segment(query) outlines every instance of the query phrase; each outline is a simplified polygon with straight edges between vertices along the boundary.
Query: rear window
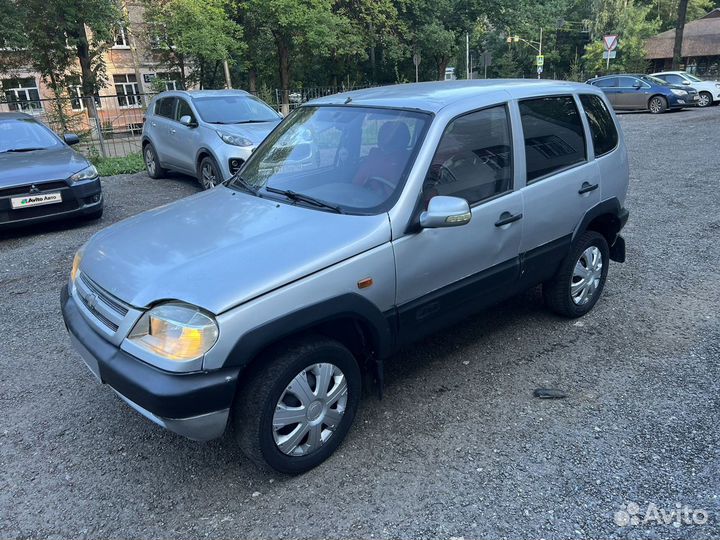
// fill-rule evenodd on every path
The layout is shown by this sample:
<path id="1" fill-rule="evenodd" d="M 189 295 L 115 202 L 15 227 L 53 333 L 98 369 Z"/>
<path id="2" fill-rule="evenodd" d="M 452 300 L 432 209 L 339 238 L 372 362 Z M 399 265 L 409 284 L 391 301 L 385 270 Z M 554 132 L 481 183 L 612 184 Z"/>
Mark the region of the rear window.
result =
<path id="1" fill-rule="evenodd" d="M 176 98 L 169 97 L 171 98 L 163 98 L 158 101 L 155 106 L 155 115 L 161 116 L 169 118 L 173 118 L 174 114 L 174 109 Z"/>
<path id="2" fill-rule="evenodd" d="M 615 124 L 604 102 L 600 97 L 592 95 L 585 94 L 580 96 L 580 100 L 590 127 L 594 151 L 596 157 L 603 155 L 611 151 L 617 146 L 618 140 L 618 135 Z"/>
<path id="3" fill-rule="evenodd" d="M 584 128 L 574 100 L 572 96 L 554 96 L 521 101 L 519 105 L 524 135 L 527 173 L 527 183 L 585 161 L 586 151 Z"/>

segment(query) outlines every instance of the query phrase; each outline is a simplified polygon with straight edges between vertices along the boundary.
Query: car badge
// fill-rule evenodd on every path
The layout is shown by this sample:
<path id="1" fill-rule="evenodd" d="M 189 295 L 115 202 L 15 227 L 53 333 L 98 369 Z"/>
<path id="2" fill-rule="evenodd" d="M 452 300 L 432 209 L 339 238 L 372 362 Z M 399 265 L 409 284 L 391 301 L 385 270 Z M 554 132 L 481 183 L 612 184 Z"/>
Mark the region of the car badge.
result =
<path id="1" fill-rule="evenodd" d="M 35 184 L 31 185 L 30 190 L 29 189 L 30 194 L 39 194 L 41 191 Z"/>

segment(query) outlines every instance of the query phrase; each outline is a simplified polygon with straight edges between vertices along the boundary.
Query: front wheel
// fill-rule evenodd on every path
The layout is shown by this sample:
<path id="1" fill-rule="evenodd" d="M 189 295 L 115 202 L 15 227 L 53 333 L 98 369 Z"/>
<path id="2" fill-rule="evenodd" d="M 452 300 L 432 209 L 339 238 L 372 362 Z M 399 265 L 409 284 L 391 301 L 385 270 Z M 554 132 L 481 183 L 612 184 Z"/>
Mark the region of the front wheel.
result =
<path id="1" fill-rule="evenodd" d="M 658 114 L 662 113 L 666 111 L 668 106 L 667 102 L 665 98 L 661 96 L 654 96 L 649 100 L 648 107 L 649 111 L 653 114 Z"/>
<path id="2" fill-rule="evenodd" d="M 553 311 L 560 315 L 571 318 L 583 316 L 592 309 L 602 293 L 608 272 L 609 258 L 609 248 L 605 237 L 595 231 L 587 231 L 576 240 L 570 252 L 562 262 L 554 277 L 543 284 L 543 296 L 547 306 Z"/>
<path id="3" fill-rule="evenodd" d="M 708 92 L 700 92 L 698 102 L 698 106 L 703 108 L 709 106 L 713 104 L 713 99 L 712 95 Z"/>
<path id="4" fill-rule="evenodd" d="M 358 406 L 361 388 L 361 372 L 353 355 L 339 342 L 320 336 L 314 336 L 283 343 L 261 359 L 262 367 L 253 374 L 241 391 L 234 406 L 234 424 L 238 443 L 245 454 L 260 467 L 267 465 L 279 472 L 287 474 L 298 474 L 309 470 L 326 460 L 342 442 L 350 428 Z"/>
<path id="5" fill-rule="evenodd" d="M 212 157 L 208 156 L 201 161 L 199 169 L 199 181 L 203 189 L 207 190 L 215 187 L 223 181 L 219 167 L 216 162 Z"/>

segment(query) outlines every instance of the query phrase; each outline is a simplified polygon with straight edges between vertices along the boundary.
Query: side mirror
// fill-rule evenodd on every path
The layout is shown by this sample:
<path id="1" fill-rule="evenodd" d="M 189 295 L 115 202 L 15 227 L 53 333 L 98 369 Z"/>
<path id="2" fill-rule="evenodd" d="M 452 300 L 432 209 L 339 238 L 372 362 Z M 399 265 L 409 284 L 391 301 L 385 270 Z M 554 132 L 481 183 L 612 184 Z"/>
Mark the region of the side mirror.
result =
<path id="1" fill-rule="evenodd" d="M 691 82 L 686 80 L 683 80 L 682 84 L 687 86 L 691 85 Z"/>
<path id="2" fill-rule="evenodd" d="M 79 143 L 80 141 L 78 135 L 71 133 L 66 133 L 63 138 L 66 144 L 71 146 Z"/>
<path id="3" fill-rule="evenodd" d="M 198 124 L 191 119 L 193 118 L 189 115 L 183 115 L 179 120 L 181 124 L 187 127 L 196 127 Z"/>
<path id="4" fill-rule="evenodd" d="M 472 215 L 467 200 L 458 197 L 444 196 L 436 196 L 429 200 L 428 209 L 420 214 L 420 225 L 424 228 L 431 228 L 452 227 L 467 224 L 471 219 Z"/>
<path id="5" fill-rule="evenodd" d="M 642 87 L 642 83 L 639 81 L 635 81 L 634 85 L 633 83 L 633 88 L 638 89 L 640 89 Z"/>

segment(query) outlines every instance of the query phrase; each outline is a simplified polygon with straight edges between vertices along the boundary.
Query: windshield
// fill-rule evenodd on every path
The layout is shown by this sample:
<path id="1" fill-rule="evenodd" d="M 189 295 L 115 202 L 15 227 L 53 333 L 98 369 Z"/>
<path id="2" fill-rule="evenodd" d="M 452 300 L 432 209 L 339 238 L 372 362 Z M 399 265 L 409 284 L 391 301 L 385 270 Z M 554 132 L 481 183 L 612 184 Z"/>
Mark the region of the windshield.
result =
<path id="1" fill-rule="evenodd" d="M 639 78 L 645 81 L 656 85 L 665 86 L 670 86 L 670 83 L 659 78 L 647 75 L 643 75 L 645 76 L 640 76 Z"/>
<path id="2" fill-rule="evenodd" d="M 300 107 L 277 129 L 266 140 L 251 157 L 233 184 L 237 186 L 243 183 L 259 191 L 259 195 L 276 197 L 285 200 L 278 190 L 289 191 L 311 197 L 346 212 L 367 214 L 386 211 L 398 196 L 410 167 L 415 152 L 419 147 L 431 118 L 430 114 L 411 111 L 348 106 Z M 295 200 L 298 205 L 304 202 Z"/>
<path id="3" fill-rule="evenodd" d="M 702 80 L 695 76 L 688 73 L 685 73 L 684 76 L 686 78 L 693 82 L 703 82 Z"/>
<path id="4" fill-rule="evenodd" d="M 63 143 L 47 128 L 31 119 L 18 118 L 0 121 L 0 153 L 11 152 L 17 152 L 37 150 L 59 146 Z"/>
<path id="5" fill-rule="evenodd" d="M 223 96 L 201 97 L 192 99 L 200 116 L 205 122 L 221 124 L 232 124 L 279 121 L 279 115 L 271 108 L 263 102 L 253 96 L 233 95 Z"/>

